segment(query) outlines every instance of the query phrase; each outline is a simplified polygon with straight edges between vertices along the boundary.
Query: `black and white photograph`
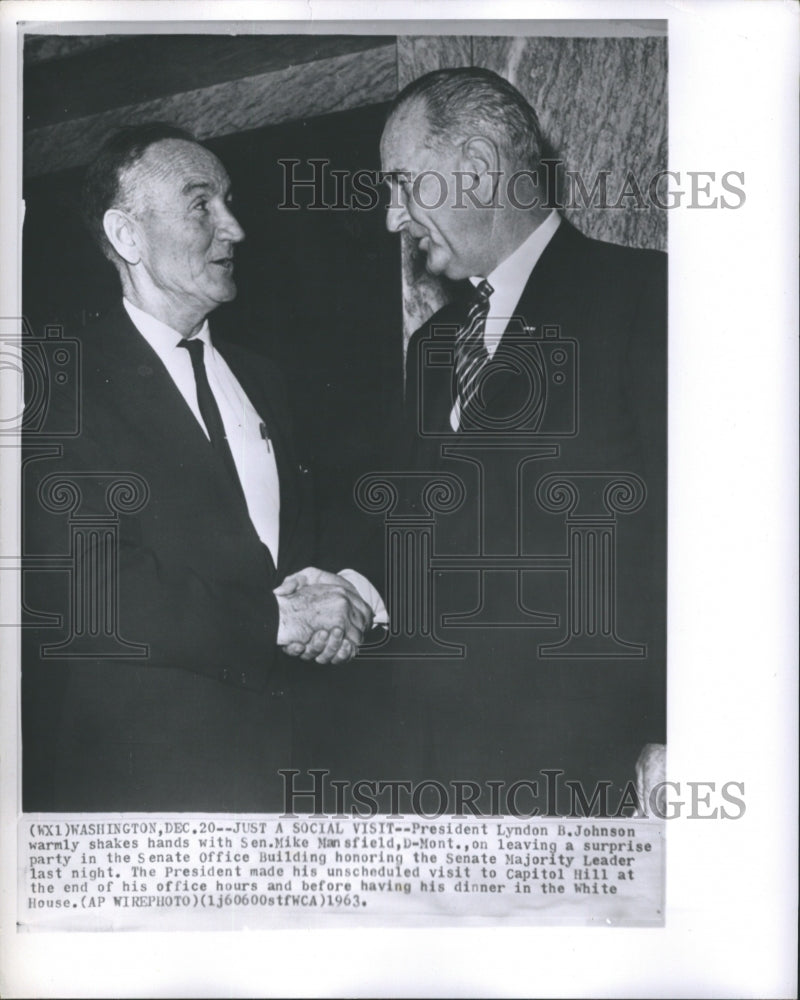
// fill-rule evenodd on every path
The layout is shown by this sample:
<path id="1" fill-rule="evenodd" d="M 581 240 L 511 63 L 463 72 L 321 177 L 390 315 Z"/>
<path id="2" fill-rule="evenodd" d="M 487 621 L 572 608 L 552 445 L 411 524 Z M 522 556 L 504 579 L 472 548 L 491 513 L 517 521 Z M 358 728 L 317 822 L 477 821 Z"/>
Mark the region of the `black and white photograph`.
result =
<path id="1" fill-rule="evenodd" d="M 666 30 L 658 22 L 602 37 L 344 36 L 29 36 L 23 106 L 27 130 L 22 310 L 34 334 L 23 467 L 23 606 L 34 621 L 23 630 L 23 808 L 30 812 L 284 812 L 295 790 L 318 786 L 334 809 L 331 781 L 341 781 L 344 802 L 390 779 L 428 812 L 457 780 L 483 813 L 516 812 L 505 791 L 522 779 L 541 785 L 540 814 L 565 813 L 597 792 L 601 816 L 633 815 L 636 758 L 665 744 L 666 422 Z M 249 122 L 236 93 L 251 89 Z M 587 129 L 603 87 L 602 117 Z M 58 43 L 65 54 L 36 60 Z"/>
<path id="2" fill-rule="evenodd" d="M 681 953 L 690 864 L 742 831 L 763 830 L 761 776 L 782 787 L 796 766 L 770 749 L 797 724 L 782 695 L 797 681 L 788 620 L 791 475 L 790 373 L 794 225 L 775 235 L 771 331 L 736 327 L 752 301 L 704 246 L 767 251 L 774 214 L 764 207 L 765 165 L 748 143 L 722 139 L 710 149 L 684 119 L 704 30 L 660 4 L 599 4 L 556 20 L 373 14 L 267 20 L 175 8 L 175 18 L 65 4 L 62 24 L 41 4 L 10 4 L 2 44 L 16 55 L 18 90 L 3 112 L 18 154 L 4 153 L 4 245 L 18 282 L 3 284 L 3 727 L 3 948 L 13 959 L 12 995 L 179 995 L 578 995 L 784 995 L 792 956 L 773 934 L 772 980 L 755 959 L 750 978 L 701 978 L 662 957 Z M 271 986 L 249 964 L 231 980 L 170 955 L 171 971 L 114 983 L 26 969 L 13 935 L 32 951 L 94 937 L 132 954 L 155 932 L 162 964 L 174 939 L 222 935 L 231 953 L 256 934 L 275 962 L 292 934 L 312 933 L 331 963 L 337 934 L 369 935 L 379 953 L 435 953 L 438 930 L 448 962 L 473 954 L 481 928 L 505 927 L 516 958 L 492 988 L 487 955 L 473 974 L 417 961 L 385 976 L 377 969 L 284 973 Z M 568 949 L 570 928 L 596 960 L 604 945 L 587 935 L 650 935 L 636 968 L 524 977 L 524 953 Z M 752 862 L 750 892 L 796 865 L 783 801 L 775 844 Z M 744 462 L 756 478 L 774 474 L 770 522 L 728 509 L 744 502 Z M 788 91 L 775 73 L 784 157 L 772 170 L 796 180 Z M 782 3 L 766 3 L 761 37 L 797 22 Z M 725 76 L 737 47 L 764 58 L 745 32 L 715 56 Z M 742 380 L 775 390 L 760 419 Z M 738 564 L 746 592 L 738 612 L 726 592 Z M 759 336 L 763 370 L 748 365 L 743 344 Z M 763 642 L 783 663 L 746 665 Z M 761 937 L 792 902 L 774 898 Z M 719 877 L 713 907 L 740 886 Z M 798 52 L 786 43 L 780 66 L 787 79 Z M 713 3 L 691 8 L 719 25 Z"/>

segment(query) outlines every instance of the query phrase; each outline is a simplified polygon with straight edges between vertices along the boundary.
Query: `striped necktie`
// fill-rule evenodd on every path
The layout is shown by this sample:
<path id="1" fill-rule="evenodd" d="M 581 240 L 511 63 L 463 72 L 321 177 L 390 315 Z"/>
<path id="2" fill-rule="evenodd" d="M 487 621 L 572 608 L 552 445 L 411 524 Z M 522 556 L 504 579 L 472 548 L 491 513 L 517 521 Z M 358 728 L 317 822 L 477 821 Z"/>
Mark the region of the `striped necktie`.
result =
<path id="1" fill-rule="evenodd" d="M 455 369 L 457 396 L 459 407 L 459 422 L 463 427 L 463 419 L 469 405 L 474 399 L 480 384 L 480 373 L 489 359 L 484 340 L 484 335 L 486 320 L 489 310 L 489 299 L 494 290 L 488 281 L 483 279 L 475 290 L 475 295 L 464 325 L 457 331 L 455 345 Z"/>

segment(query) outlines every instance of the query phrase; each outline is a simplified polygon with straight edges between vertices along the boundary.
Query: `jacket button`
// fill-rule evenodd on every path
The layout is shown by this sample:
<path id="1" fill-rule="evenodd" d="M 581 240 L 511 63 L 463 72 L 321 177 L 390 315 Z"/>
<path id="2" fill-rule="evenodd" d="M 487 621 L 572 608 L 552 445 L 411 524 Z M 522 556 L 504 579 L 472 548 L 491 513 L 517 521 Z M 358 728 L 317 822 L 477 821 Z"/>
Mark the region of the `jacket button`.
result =
<path id="1" fill-rule="evenodd" d="M 229 670 L 225 667 L 222 672 L 222 679 L 226 681 L 229 679 Z"/>
<path id="2" fill-rule="evenodd" d="M 269 693 L 272 698 L 282 698 L 284 695 L 284 691 L 280 690 L 274 690 Z"/>
<path id="3" fill-rule="evenodd" d="M 246 674 L 245 672 L 241 672 L 240 677 L 240 683 L 243 685 L 247 684 L 246 683 Z"/>

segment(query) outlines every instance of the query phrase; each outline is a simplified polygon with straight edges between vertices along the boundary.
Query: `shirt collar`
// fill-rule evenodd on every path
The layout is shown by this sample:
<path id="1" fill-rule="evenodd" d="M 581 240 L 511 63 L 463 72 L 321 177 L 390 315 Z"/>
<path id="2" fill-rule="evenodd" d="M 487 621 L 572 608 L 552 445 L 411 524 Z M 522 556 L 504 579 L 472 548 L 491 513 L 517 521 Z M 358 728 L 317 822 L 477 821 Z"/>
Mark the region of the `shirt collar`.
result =
<path id="1" fill-rule="evenodd" d="M 486 277 L 494 290 L 509 295 L 516 293 L 514 304 L 518 301 L 530 274 L 561 223 L 561 218 L 555 208 L 538 227 L 506 258 Z M 484 278 L 478 276 L 469 278 L 473 285 L 477 286 Z"/>
<path id="2" fill-rule="evenodd" d="M 160 320 L 132 304 L 127 298 L 123 297 L 123 305 L 135 327 L 161 358 L 179 344 L 183 338 L 181 334 Z M 192 339 L 202 340 L 207 346 L 212 347 L 208 320 L 206 319 L 198 332 Z"/>

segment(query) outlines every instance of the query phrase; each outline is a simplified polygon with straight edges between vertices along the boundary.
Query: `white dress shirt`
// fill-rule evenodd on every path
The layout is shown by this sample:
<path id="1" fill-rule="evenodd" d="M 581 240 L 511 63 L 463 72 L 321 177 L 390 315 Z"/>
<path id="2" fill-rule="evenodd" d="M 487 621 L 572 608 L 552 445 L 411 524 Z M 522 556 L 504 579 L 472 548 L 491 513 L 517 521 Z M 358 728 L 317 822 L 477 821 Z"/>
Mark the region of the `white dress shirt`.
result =
<path id="1" fill-rule="evenodd" d="M 268 430 L 224 359 L 214 348 L 207 319 L 194 338 L 204 342 L 204 363 L 209 384 L 220 413 L 244 494 L 250 518 L 260 539 L 270 550 L 274 563 L 278 564 L 280 519 L 280 489 L 277 466 L 268 435 Z M 176 331 L 123 298 L 123 304 L 135 327 L 157 354 L 207 437 L 208 431 L 202 418 L 197 399 L 196 382 L 189 352 L 179 347 L 183 337 Z M 367 579 L 353 570 L 342 570 L 340 574 L 352 584 L 375 614 L 375 625 L 388 623 L 388 615 L 380 595 Z"/>
<path id="2" fill-rule="evenodd" d="M 224 359 L 213 347 L 207 320 L 194 338 L 204 343 L 204 363 L 210 388 L 217 403 L 244 494 L 250 518 L 260 539 L 268 547 L 276 566 L 279 552 L 280 492 L 277 467 L 273 450 L 262 434 L 262 421 Z M 198 406 L 195 378 L 189 352 L 179 348 L 182 336 L 159 320 L 123 299 L 124 306 L 135 326 L 158 355 L 205 434 L 209 436 Z"/>
<path id="3" fill-rule="evenodd" d="M 523 243 L 506 258 L 486 277 L 493 289 L 489 304 L 484 333 L 484 341 L 490 360 L 495 353 L 510 320 L 513 316 L 526 285 L 539 259 L 560 225 L 561 218 L 556 210 L 552 210 L 546 218 L 528 237 Z M 449 416 L 452 430 L 457 430 L 460 422 L 460 407 L 457 399 Z M 483 280 L 484 276 L 474 276 L 469 279 L 475 287 Z"/>

